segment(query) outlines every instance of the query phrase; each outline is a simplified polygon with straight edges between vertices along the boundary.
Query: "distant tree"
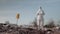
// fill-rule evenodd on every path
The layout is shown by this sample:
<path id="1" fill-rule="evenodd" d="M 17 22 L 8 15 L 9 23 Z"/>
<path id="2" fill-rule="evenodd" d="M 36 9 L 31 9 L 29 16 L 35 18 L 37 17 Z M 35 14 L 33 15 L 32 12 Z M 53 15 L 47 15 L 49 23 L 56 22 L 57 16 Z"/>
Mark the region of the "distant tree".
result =
<path id="1" fill-rule="evenodd" d="M 59 26 L 60 24 L 60 19 L 58 22 Z"/>
<path id="2" fill-rule="evenodd" d="M 35 18 L 36 19 L 32 22 L 34 27 L 37 27 L 37 19 Z"/>
<path id="3" fill-rule="evenodd" d="M 9 24 L 9 21 L 5 21 L 6 24 Z"/>
<path id="4" fill-rule="evenodd" d="M 55 27 L 54 21 L 52 20 L 48 22 L 50 23 L 44 26 L 44 27 L 51 28 Z"/>

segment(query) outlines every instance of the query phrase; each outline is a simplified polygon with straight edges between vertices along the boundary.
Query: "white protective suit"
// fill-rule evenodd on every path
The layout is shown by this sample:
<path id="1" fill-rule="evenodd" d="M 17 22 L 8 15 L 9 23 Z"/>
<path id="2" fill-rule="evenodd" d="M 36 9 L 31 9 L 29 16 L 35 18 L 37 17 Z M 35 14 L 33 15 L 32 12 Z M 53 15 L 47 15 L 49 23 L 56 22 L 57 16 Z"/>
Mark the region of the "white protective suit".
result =
<path id="1" fill-rule="evenodd" d="M 40 8 L 37 12 L 37 21 L 38 29 L 39 29 L 43 28 L 44 22 L 44 18 L 43 17 L 45 14 L 41 7 Z"/>

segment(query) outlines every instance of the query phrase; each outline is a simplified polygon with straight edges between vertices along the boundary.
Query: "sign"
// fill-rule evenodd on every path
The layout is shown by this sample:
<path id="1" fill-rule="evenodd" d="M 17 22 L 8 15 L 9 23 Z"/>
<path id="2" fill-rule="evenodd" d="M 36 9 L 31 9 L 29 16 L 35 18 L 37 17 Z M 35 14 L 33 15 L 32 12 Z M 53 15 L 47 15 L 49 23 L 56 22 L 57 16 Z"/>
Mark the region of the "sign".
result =
<path id="1" fill-rule="evenodd" d="M 19 20 L 20 15 L 18 12 L 16 15 L 17 20 L 18 18 Z"/>

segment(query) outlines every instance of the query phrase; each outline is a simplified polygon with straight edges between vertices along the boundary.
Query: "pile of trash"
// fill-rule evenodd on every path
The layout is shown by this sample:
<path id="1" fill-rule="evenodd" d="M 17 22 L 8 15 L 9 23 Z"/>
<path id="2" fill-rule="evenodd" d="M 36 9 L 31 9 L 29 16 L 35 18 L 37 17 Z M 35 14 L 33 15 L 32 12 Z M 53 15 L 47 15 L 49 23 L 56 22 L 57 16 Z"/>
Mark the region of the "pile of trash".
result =
<path id="1" fill-rule="evenodd" d="M 12 24 L 0 23 L 0 34 L 45 34 L 45 31 L 35 29 L 29 28 L 22 28 L 15 24 Z"/>

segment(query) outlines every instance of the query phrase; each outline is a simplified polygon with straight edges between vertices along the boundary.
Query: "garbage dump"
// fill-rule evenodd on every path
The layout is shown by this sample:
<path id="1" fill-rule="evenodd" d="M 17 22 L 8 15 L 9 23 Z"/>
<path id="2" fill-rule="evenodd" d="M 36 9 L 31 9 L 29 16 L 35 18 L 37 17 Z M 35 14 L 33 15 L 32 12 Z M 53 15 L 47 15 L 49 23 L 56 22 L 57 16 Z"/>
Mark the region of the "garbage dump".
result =
<path id="1" fill-rule="evenodd" d="M 50 30 L 41 30 L 30 28 L 22 28 L 19 26 L 15 24 L 12 24 L 0 23 L 0 34 L 50 34 L 54 33 L 54 31 Z M 57 29 L 56 31 L 58 32 Z M 55 32 L 55 33 L 56 33 L 57 32 Z"/>
<path id="2" fill-rule="evenodd" d="M 15 24 L 12 24 L 0 23 L 0 34 L 44 34 L 44 32 L 40 31 L 36 30 L 38 29 L 26 28 L 22 28 Z"/>

